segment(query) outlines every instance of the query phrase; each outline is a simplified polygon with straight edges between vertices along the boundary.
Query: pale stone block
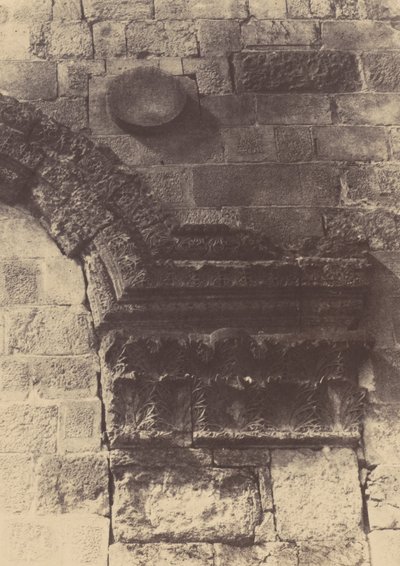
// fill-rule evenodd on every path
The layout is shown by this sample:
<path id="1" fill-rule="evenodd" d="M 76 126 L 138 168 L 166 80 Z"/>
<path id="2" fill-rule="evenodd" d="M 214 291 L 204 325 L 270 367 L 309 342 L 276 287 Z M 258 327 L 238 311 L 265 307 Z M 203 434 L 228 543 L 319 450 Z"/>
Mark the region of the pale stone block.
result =
<path id="1" fill-rule="evenodd" d="M 42 273 L 43 283 L 43 297 L 44 301 L 60 305 L 76 305 L 83 304 L 86 298 L 85 283 L 81 266 L 74 260 L 63 257 L 55 259 L 47 259 L 44 264 L 44 268 Z"/>
<path id="2" fill-rule="evenodd" d="M 152 565 L 156 566 L 214 566 L 212 545 L 206 544 L 170 544 L 166 543 L 154 544 L 140 544 L 124 545 L 120 543 L 111 544 L 109 551 L 110 555 L 110 566 L 148 566 Z"/>
<path id="3" fill-rule="evenodd" d="M 104 22 L 98 22 L 93 25 L 93 30 L 95 54 L 95 58 L 100 58 L 117 57 L 126 55 L 126 51 L 125 24 L 117 22 L 108 21 Z"/>
<path id="4" fill-rule="evenodd" d="M 100 399 L 70 401 L 64 404 L 61 411 L 61 420 L 59 436 L 60 449 L 65 452 L 99 451 L 101 444 L 101 403 Z"/>
<path id="5" fill-rule="evenodd" d="M 53 0 L 53 20 L 80 20 L 82 16 L 81 0 Z"/>
<path id="6" fill-rule="evenodd" d="M 400 562 L 400 531 L 380 530 L 382 531 L 373 531 L 368 535 L 371 553 L 371 566 L 398 566 Z"/>
<path id="7" fill-rule="evenodd" d="M 22 513 L 28 511 L 33 497 L 33 460 L 30 455 L 20 454 L 0 454 L 0 507 L 2 513 Z"/>
<path id="8" fill-rule="evenodd" d="M 400 466 L 394 466 L 378 465 L 370 474 L 368 478 L 367 489 L 367 493 L 368 497 L 367 501 L 370 529 L 398 529 L 400 526 Z"/>
<path id="9" fill-rule="evenodd" d="M 215 566 L 253 566 L 264 564 L 267 566 L 298 566 L 297 553 L 297 549 L 294 543 L 271 542 L 266 544 L 256 545 L 245 548 L 241 548 L 236 546 L 221 545 L 219 544 L 215 545 Z"/>
<path id="10" fill-rule="evenodd" d="M 260 19 L 282 19 L 286 17 L 286 0 L 249 0 L 249 10 L 250 16 L 254 16 Z"/>
<path id="11" fill-rule="evenodd" d="M 283 539 L 300 541 L 312 539 L 317 540 L 359 537 L 361 533 L 362 515 L 361 491 L 358 474 L 358 465 L 355 453 L 348 449 L 338 449 L 315 451 L 305 450 L 274 450 L 271 454 L 272 467 L 271 469 L 278 535 Z"/>
<path id="12" fill-rule="evenodd" d="M 376 405 L 370 407 L 364 419 L 364 443 L 367 462 L 372 465 L 381 464 L 400 464 L 400 406 L 396 405 Z"/>

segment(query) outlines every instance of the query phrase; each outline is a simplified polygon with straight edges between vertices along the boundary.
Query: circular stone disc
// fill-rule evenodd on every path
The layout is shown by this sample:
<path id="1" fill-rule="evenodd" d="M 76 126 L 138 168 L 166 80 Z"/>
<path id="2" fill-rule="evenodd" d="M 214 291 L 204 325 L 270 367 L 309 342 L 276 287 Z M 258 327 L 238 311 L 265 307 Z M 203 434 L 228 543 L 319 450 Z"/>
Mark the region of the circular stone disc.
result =
<path id="1" fill-rule="evenodd" d="M 186 94 L 181 84 L 177 78 L 162 72 L 158 68 L 148 67 L 142 67 L 122 74 L 111 83 L 109 91 L 109 103 L 111 112 L 114 118 L 132 126 L 149 127 L 156 127 L 169 123 L 181 113 L 186 103 Z"/>

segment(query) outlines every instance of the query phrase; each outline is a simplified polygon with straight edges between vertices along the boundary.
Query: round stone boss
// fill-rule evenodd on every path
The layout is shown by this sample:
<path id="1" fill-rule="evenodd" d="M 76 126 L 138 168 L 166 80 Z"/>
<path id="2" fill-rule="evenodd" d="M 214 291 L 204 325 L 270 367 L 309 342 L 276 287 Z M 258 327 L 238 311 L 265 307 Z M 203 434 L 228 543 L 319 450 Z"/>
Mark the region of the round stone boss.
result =
<path id="1" fill-rule="evenodd" d="M 186 93 L 178 79 L 172 75 L 167 74 L 154 67 L 141 67 L 124 73 L 114 79 L 109 88 L 109 105 L 112 117 L 116 122 L 141 128 L 156 128 L 167 124 L 176 118 L 182 111 L 186 103 Z"/>

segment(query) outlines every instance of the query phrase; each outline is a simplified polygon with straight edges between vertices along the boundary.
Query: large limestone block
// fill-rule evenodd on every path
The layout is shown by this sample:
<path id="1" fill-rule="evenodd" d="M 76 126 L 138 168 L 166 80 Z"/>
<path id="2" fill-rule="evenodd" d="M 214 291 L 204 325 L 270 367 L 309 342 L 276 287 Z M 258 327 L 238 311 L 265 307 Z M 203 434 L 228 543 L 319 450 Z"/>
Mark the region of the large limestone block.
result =
<path id="1" fill-rule="evenodd" d="M 379 465 L 371 473 L 368 480 L 368 502 L 367 500 L 369 521 L 371 529 L 398 529 L 400 526 L 400 466 L 391 466 Z"/>
<path id="2" fill-rule="evenodd" d="M 212 545 L 206 544 L 145 544 L 125 545 L 117 543 L 110 546 L 109 554 L 110 558 L 109 566 L 147 566 L 151 565 L 164 566 L 214 566 Z"/>
<path id="3" fill-rule="evenodd" d="M 398 566 L 400 563 L 400 531 L 381 530 L 383 531 L 374 531 L 369 534 L 369 541 L 371 552 L 371 566 Z"/>
<path id="4" fill-rule="evenodd" d="M 298 566 L 297 551 L 295 544 L 291 543 L 269 543 L 262 545 L 256 545 L 245 547 L 222 545 L 215 545 L 215 566 L 257 566 L 261 565 L 270 566 Z"/>
<path id="5" fill-rule="evenodd" d="M 362 511 L 361 490 L 359 482 L 357 460 L 353 451 L 349 449 L 328 449 L 317 451 L 304 449 L 302 450 L 273 450 L 272 455 L 272 476 L 274 500 L 276 508 L 277 530 L 281 539 L 299 541 L 312 539 L 317 540 L 352 538 L 361 535 Z"/>
<path id="6" fill-rule="evenodd" d="M 254 476 L 249 471 L 227 470 L 212 470 L 196 468 L 188 468 L 156 470 L 142 470 L 130 467 L 114 468 L 115 490 L 113 508 L 113 520 L 115 541 L 131 542 L 138 541 L 146 542 L 163 540 L 184 542 L 217 541 L 245 542 L 252 539 L 256 525 L 261 521 L 260 497 Z"/>

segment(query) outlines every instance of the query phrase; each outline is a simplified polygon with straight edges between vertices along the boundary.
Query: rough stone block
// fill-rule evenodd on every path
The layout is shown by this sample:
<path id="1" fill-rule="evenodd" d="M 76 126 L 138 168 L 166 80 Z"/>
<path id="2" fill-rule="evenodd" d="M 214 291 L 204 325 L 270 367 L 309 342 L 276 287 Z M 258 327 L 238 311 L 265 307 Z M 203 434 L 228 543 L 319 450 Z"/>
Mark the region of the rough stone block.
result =
<path id="1" fill-rule="evenodd" d="M 96 451 L 100 449 L 101 441 L 101 403 L 99 399 L 91 399 L 93 400 L 71 401 L 64 403 L 61 413 L 61 420 L 59 438 L 59 443 L 62 451 L 69 452 Z"/>
<path id="2" fill-rule="evenodd" d="M 73 98 L 61 97 L 54 101 L 38 102 L 35 104 L 48 116 L 52 117 L 57 121 L 77 131 L 87 128 L 88 124 L 88 118 L 87 101 L 83 98 Z"/>
<path id="3" fill-rule="evenodd" d="M 64 561 L 61 566 L 68 566 L 73 564 L 85 566 L 107 566 L 108 562 L 108 548 L 110 532 L 110 522 L 108 518 L 93 516 L 78 516 L 74 514 L 68 514 L 60 518 L 60 526 L 58 530 L 61 541 L 61 556 Z"/>
<path id="4" fill-rule="evenodd" d="M 246 48 L 265 46 L 311 46 L 317 43 L 319 39 L 318 35 L 319 33 L 318 27 L 312 22 L 257 20 L 251 19 L 241 27 L 241 33 L 243 45 Z"/>
<path id="5" fill-rule="evenodd" d="M 161 166 L 143 169 L 140 172 L 146 183 L 150 191 L 166 206 L 190 206 L 194 204 L 193 200 L 192 191 L 193 179 L 191 168 Z"/>
<path id="6" fill-rule="evenodd" d="M 350 539 L 351 540 L 329 541 L 318 541 L 302 542 L 299 546 L 299 566 L 331 566 L 335 565 L 342 566 L 365 566 L 369 565 L 369 554 L 366 541 L 363 536 L 356 540 Z"/>
<path id="7" fill-rule="evenodd" d="M 328 49 L 342 49 L 357 50 L 361 51 L 366 50 L 387 50 L 400 48 L 400 31 L 386 22 L 358 21 L 331 21 L 322 23 L 322 41 L 324 46 Z"/>
<path id="8" fill-rule="evenodd" d="M 2 357 L 0 359 L 0 401 L 24 400 L 28 395 L 31 384 L 27 364 L 13 357 Z"/>
<path id="9" fill-rule="evenodd" d="M 255 101 L 254 96 L 245 94 L 243 95 L 208 96 L 201 99 L 201 104 L 202 112 L 211 117 L 219 126 L 243 126 L 255 124 Z"/>
<path id="10" fill-rule="evenodd" d="M 374 405 L 369 408 L 364 420 L 364 442 L 367 461 L 370 465 L 385 464 L 400 464 L 400 425 L 398 424 L 400 420 L 400 405 Z"/>
<path id="11" fill-rule="evenodd" d="M 143 22 L 136 21 L 129 24 L 126 31 L 128 55 L 133 55 L 137 57 L 142 57 L 146 55 L 171 56 L 194 56 L 198 54 L 197 44 L 195 31 L 192 22 L 180 20 L 172 21 L 149 21 Z"/>
<path id="12" fill-rule="evenodd" d="M 197 18 L 214 18 L 231 19 L 229 18 L 238 19 L 247 17 L 246 8 L 246 3 L 242 0 L 219 0 L 219 2 L 215 2 L 212 0 L 188 0 L 188 4 L 190 17 Z M 163 0 L 164 2 L 168 4 L 168 0 Z"/>
<path id="13" fill-rule="evenodd" d="M 3 23 L 15 21 L 16 22 L 22 22 L 41 21 L 51 20 L 52 12 L 51 0 L 18 0 L 17 2 L 14 0 L 2 0 L 0 11 L 0 22 Z"/>
<path id="14" fill-rule="evenodd" d="M 25 358 L 25 361 L 20 363 L 25 369 L 24 375 L 30 376 L 36 390 L 41 397 L 48 399 L 92 397 L 96 395 L 98 386 L 97 374 L 100 370 L 97 357 L 93 355 L 83 356 L 63 356 L 39 358 Z M 20 365 L 15 366 L 14 357 L 10 357 L 6 358 L 12 371 L 17 372 Z"/>
<path id="15" fill-rule="evenodd" d="M 277 154 L 275 144 L 275 138 L 274 129 L 269 126 L 253 127 L 230 128 L 223 130 L 223 138 L 225 153 L 225 159 L 229 162 L 250 162 L 273 161 L 277 161 Z"/>
<path id="16" fill-rule="evenodd" d="M 168 73 L 173 75 L 177 75 L 179 76 L 183 74 L 183 70 L 182 61 L 181 57 L 161 57 L 159 61 L 159 67 L 162 72 Z"/>
<path id="17" fill-rule="evenodd" d="M 60 542 L 57 531 L 57 518 L 30 517 L 26 516 L 0 517 L 1 546 L 3 563 L 8 566 L 19 564 L 37 564 L 44 565 L 56 562 L 62 564 L 60 554 Z"/>
<path id="18" fill-rule="evenodd" d="M 268 95 L 259 95 L 256 97 L 257 103 L 257 119 L 260 124 L 285 124 L 289 125 L 302 124 L 314 124 L 323 125 L 332 123 L 330 104 L 329 97 L 324 95 L 302 94 L 272 94 Z"/>
<path id="19" fill-rule="evenodd" d="M 368 536 L 371 555 L 371 566 L 397 566 L 400 561 L 400 531 L 381 530 L 383 531 L 373 531 Z"/>
<path id="20" fill-rule="evenodd" d="M 391 131 L 391 141 L 393 154 L 393 158 L 397 160 L 400 160 L 400 128 L 393 128 Z"/>
<path id="21" fill-rule="evenodd" d="M 0 303 L 4 305 L 37 303 L 39 296 L 39 286 L 38 282 L 40 274 L 38 262 L 28 260 L 22 261 L 17 260 L 12 262 L 0 262 Z"/>
<path id="22" fill-rule="evenodd" d="M 258 544 L 248 547 L 242 548 L 235 546 L 231 546 L 219 544 L 215 545 L 215 566 L 255 566 L 258 564 L 262 564 L 274 566 L 298 566 L 297 553 L 297 549 L 295 543 L 279 542 L 269 542 L 265 544 Z"/>
<path id="23" fill-rule="evenodd" d="M 82 354 L 90 353 L 93 342 L 91 324 L 88 313 L 84 309 L 77 307 L 52 307 L 41 309 L 37 308 L 21 311 L 12 311 L 8 312 L 9 330 L 8 349 L 9 353 L 17 353 L 51 355 Z"/>
<path id="24" fill-rule="evenodd" d="M 58 65 L 58 85 L 60 97 L 66 96 L 71 97 L 88 97 L 89 77 L 101 75 L 105 73 L 105 66 L 104 61 L 89 61 L 61 61 Z"/>
<path id="25" fill-rule="evenodd" d="M 108 0 L 83 0 L 83 8 L 85 17 L 90 20 L 120 20 L 124 21 L 141 20 L 152 17 L 152 0 L 114 0 L 111 2 Z"/>
<path id="26" fill-rule="evenodd" d="M 230 94 L 232 91 L 232 86 L 228 58 L 214 55 L 216 56 L 205 58 L 183 58 L 183 66 L 184 74 L 189 75 L 195 74 L 200 95 L 219 95 Z"/>
<path id="27" fill-rule="evenodd" d="M 366 94 L 349 94 L 337 96 L 335 99 L 337 116 L 342 123 L 349 124 L 395 125 L 400 123 L 400 95 L 394 94 L 377 94 L 370 93 Z"/>
<path id="28" fill-rule="evenodd" d="M 48 57 L 55 59 L 63 59 L 74 58 L 91 59 L 93 56 L 93 46 L 92 35 L 89 27 L 86 22 L 72 22 L 65 21 L 61 22 L 54 22 L 51 26 L 49 41 L 47 48 Z"/>
<path id="29" fill-rule="evenodd" d="M 32 483 L 33 485 L 33 460 L 30 455 L 8 454 L 0 454 L 0 504 L 2 513 L 25 513 L 29 510 L 33 496 Z"/>
<path id="30" fill-rule="evenodd" d="M 57 81 L 56 66 L 53 62 L 35 61 L 31 62 L 27 61 L 0 61 L 0 89 L 3 94 L 26 100 L 43 100 L 54 99 L 57 95 Z M 32 81 L 32 77 L 35 77 L 35 81 Z"/>
<path id="31" fill-rule="evenodd" d="M 208 20 L 199 20 L 198 25 L 198 38 L 200 46 L 200 53 L 202 56 L 207 55 L 229 53 L 235 51 L 239 51 L 241 46 L 240 39 L 240 29 L 239 22 L 232 20 Z"/>
<path id="32" fill-rule="evenodd" d="M 315 127 L 314 132 L 317 142 L 317 155 L 319 159 L 351 161 L 383 161 L 387 160 L 388 156 L 386 133 L 384 128 L 376 127 L 350 126 L 329 126 L 325 127 Z"/>
<path id="33" fill-rule="evenodd" d="M 259 19 L 282 19 L 286 18 L 286 0 L 271 0 L 267 1 L 263 0 L 249 0 L 249 15 Z"/>
<path id="34" fill-rule="evenodd" d="M 90 513 L 102 515 L 109 515 L 110 509 L 108 487 L 109 482 L 107 457 L 100 455 L 82 455 L 48 456 L 40 458 L 36 471 L 37 476 L 36 497 L 36 511 L 45 514 L 76 512 Z"/>
<path id="35" fill-rule="evenodd" d="M 303 127 L 280 127 L 276 129 L 276 137 L 279 160 L 285 162 L 308 161 L 312 160 L 314 156 L 314 146 L 311 128 Z"/>
<path id="36" fill-rule="evenodd" d="M 195 167 L 193 171 L 193 190 L 196 206 L 237 206 L 306 205 L 331 204 L 336 205 L 338 197 L 338 190 L 340 186 L 338 174 L 334 167 L 326 167 L 319 165 L 294 165 L 270 164 L 248 165 L 237 165 L 203 166 Z M 214 187 L 219 187 L 217 192 Z"/>
<path id="37" fill-rule="evenodd" d="M 53 0 L 53 20 L 80 20 L 82 16 L 82 9 L 80 0 Z"/>
<path id="38" fill-rule="evenodd" d="M 379 465 L 368 475 L 367 490 L 368 497 L 367 501 L 369 522 L 371 530 L 378 529 L 398 529 L 400 525 L 400 466 L 393 466 Z"/>
<path id="39" fill-rule="evenodd" d="M 271 92 L 352 92 L 360 89 L 361 82 L 357 59 L 354 53 L 335 51 L 298 51 L 280 50 L 282 51 L 252 52 L 235 55 L 234 63 L 239 91 L 264 93 Z"/>
<path id="40" fill-rule="evenodd" d="M 222 448 L 213 450 L 213 456 L 214 464 L 219 467 L 244 467 L 248 466 L 263 467 L 267 467 L 270 461 L 270 451 L 263 448 L 238 449 Z"/>
<path id="41" fill-rule="evenodd" d="M 389 51 L 387 52 L 374 52 L 364 53 L 362 56 L 367 84 L 373 90 L 379 91 L 394 92 L 400 91 L 400 52 L 396 51 Z"/>
<path id="42" fill-rule="evenodd" d="M 350 166 L 345 171 L 343 175 L 343 181 L 346 183 L 347 195 L 352 202 L 356 202 L 365 199 L 372 203 L 393 206 L 398 206 L 400 196 L 397 189 L 400 178 L 400 169 L 398 164 L 388 163 L 387 164 L 365 165 Z"/>
<path id="43" fill-rule="evenodd" d="M 156 468 L 181 467 L 212 467 L 212 455 L 210 450 L 206 449 L 196 449 L 176 447 L 151 447 L 147 446 L 143 447 L 138 446 L 129 450 L 112 450 L 110 453 L 111 464 L 114 469 L 120 466 L 127 466 L 152 469 Z"/>
<path id="44" fill-rule="evenodd" d="M 98 22 L 93 25 L 94 49 L 96 58 L 120 57 L 126 55 L 126 47 L 125 24 L 118 22 L 107 21 L 105 22 Z"/>
<path id="45" fill-rule="evenodd" d="M 257 487 L 253 476 L 246 471 L 220 470 L 209 470 L 203 469 L 200 474 L 198 468 L 189 468 L 141 471 L 136 469 L 116 468 L 114 472 L 115 489 L 113 511 L 114 534 L 117 542 L 144 541 L 155 541 L 167 537 L 171 542 L 230 541 L 237 543 L 250 541 L 254 535 L 254 529 L 260 521 L 260 502 Z"/>
<path id="46" fill-rule="evenodd" d="M 56 450 L 56 437 L 58 414 L 58 408 L 52 405 L 44 404 L 31 405 L 23 403 L 19 404 L 4 404 L 3 402 L 0 413 L 0 452 L 16 452 L 21 453 L 25 452 L 54 453 Z"/>
<path id="47" fill-rule="evenodd" d="M 43 264 L 42 279 L 42 289 L 43 299 L 51 304 L 64 305 L 75 305 L 84 304 L 86 299 L 85 288 L 85 284 L 81 267 L 76 261 L 65 257 L 54 259 L 48 258 Z"/>
<path id="48" fill-rule="evenodd" d="M 287 0 L 289 18 L 327 18 L 335 16 L 334 5 L 335 3 L 328 0 Z"/>
<path id="49" fill-rule="evenodd" d="M 383 19 L 400 18 L 400 6 L 397 0 L 365 0 L 367 14 L 369 18 L 374 19 Z"/>
<path id="50" fill-rule="evenodd" d="M 126 545 L 119 543 L 110 545 L 110 566 L 147 566 L 151 564 L 159 566 L 169 566 L 173 564 L 175 566 L 214 566 L 213 557 L 213 549 L 212 545 L 204 544 L 170 544 L 166 543 L 156 544 L 140 544 Z"/>
<path id="51" fill-rule="evenodd" d="M 272 465 L 271 472 L 272 476 L 278 535 L 283 539 L 300 541 L 305 540 L 325 540 L 357 537 L 361 535 L 362 508 L 361 493 L 358 476 L 358 465 L 355 453 L 348 449 L 328 449 L 323 451 L 301 450 L 276 450 L 271 453 Z"/>
<path id="52" fill-rule="evenodd" d="M 28 24 L 14 22 L 0 23 L 0 60 L 18 60 L 31 59 L 31 30 Z"/>

